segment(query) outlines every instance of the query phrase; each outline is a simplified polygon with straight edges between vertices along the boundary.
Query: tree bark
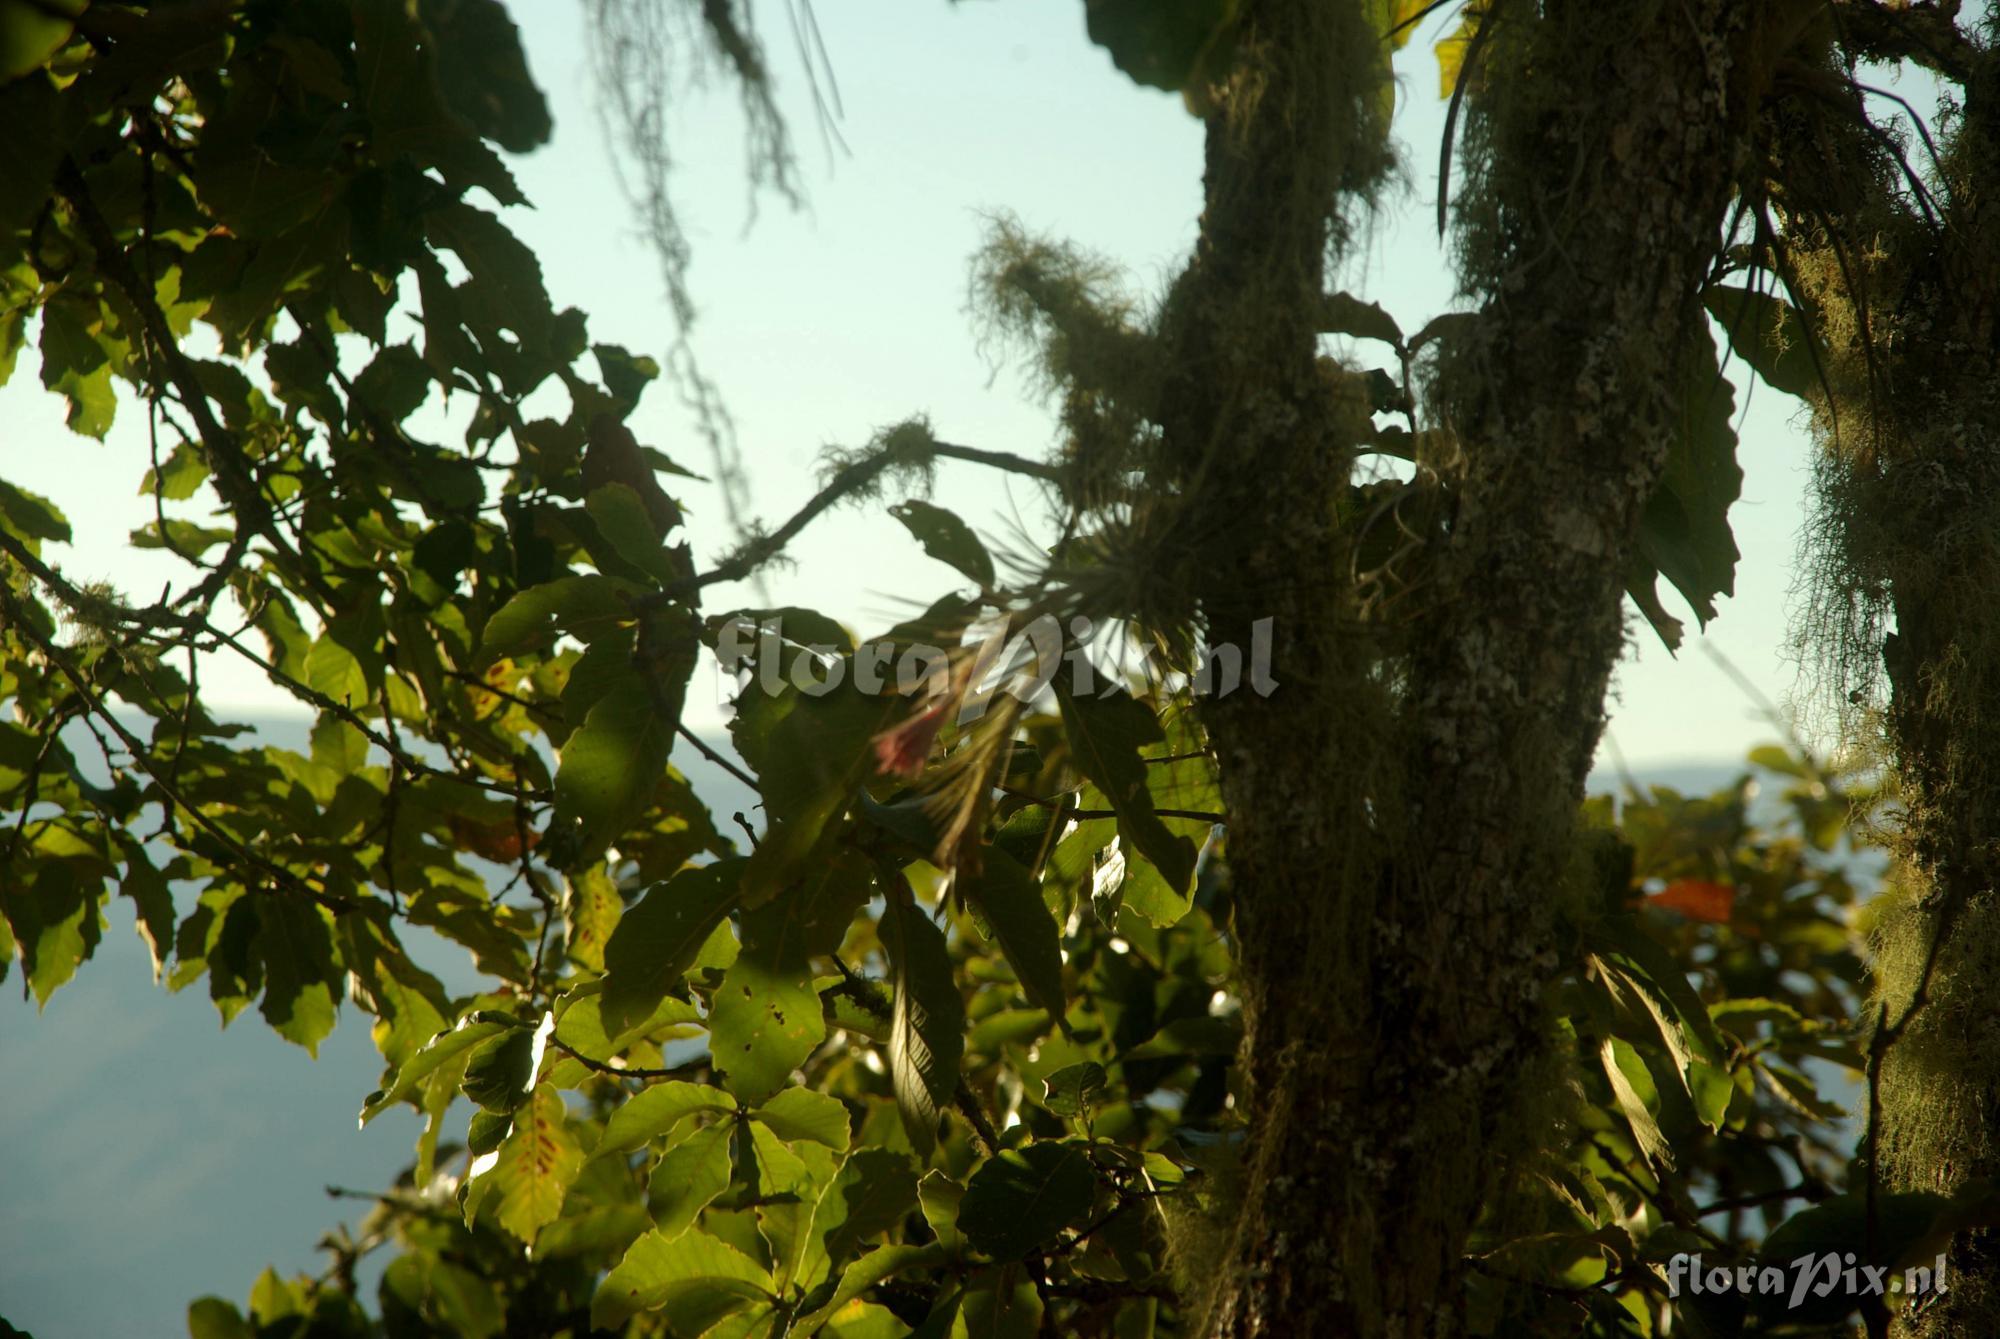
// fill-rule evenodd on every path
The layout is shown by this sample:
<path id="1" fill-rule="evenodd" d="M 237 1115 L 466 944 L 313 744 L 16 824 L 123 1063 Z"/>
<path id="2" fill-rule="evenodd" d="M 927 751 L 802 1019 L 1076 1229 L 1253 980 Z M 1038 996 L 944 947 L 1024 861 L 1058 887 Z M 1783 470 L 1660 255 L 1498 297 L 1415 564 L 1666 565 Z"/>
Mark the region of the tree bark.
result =
<path id="1" fill-rule="evenodd" d="M 1860 98 L 1850 119 L 1793 126 L 1792 160 L 1863 163 L 1858 172 L 1816 185 L 1842 207 L 1808 219 L 1794 240 L 1817 328 L 1828 333 L 1828 389 L 1814 405 L 1823 450 L 1818 618 L 1841 689 L 1867 690 L 1879 669 L 1888 689 L 1884 728 L 1901 807 L 1899 869 L 1876 930 L 1877 980 L 1870 1059 L 1871 1112 L 1860 1158 L 1870 1201 L 1906 1190 L 1953 1195 L 2000 1179 L 2000 811 L 2000 451 L 2000 77 L 2000 52 L 1964 40 L 1948 12 L 1922 7 L 1903 22 L 1862 22 L 1847 37 L 1854 55 L 1928 63 L 1959 86 L 1961 103 L 1934 165 L 1935 220 L 1898 198 L 1902 170 L 1862 128 Z M 1946 1292 L 1895 1317 L 1878 1307 L 1870 1328 L 1925 1339 L 2000 1332 L 2000 1243 L 1990 1227 L 1958 1232 L 1945 1254 Z M 1871 1211 L 1871 1254 L 1890 1264 L 1879 1212 Z"/>
<path id="2" fill-rule="evenodd" d="M 1467 465 L 1434 495 L 1456 509 L 1421 568 L 1421 611 L 1384 622 L 1345 573 L 1356 538 L 1334 513 L 1350 482 L 1357 442 L 1342 438 L 1316 368 L 1317 316 L 1329 244 L 1342 241 L 1341 212 L 1379 175 L 1362 138 L 1316 131 L 1364 127 L 1375 90 L 1342 48 L 1362 27 L 1358 11 L 1334 23 L 1315 0 L 1252 0 L 1243 13 L 1238 71 L 1210 120 L 1203 234 L 1162 322 L 1176 374 L 1162 418 L 1204 557 L 1201 596 L 1211 638 L 1245 638 L 1253 618 L 1274 619 L 1277 693 L 1218 699 L 1206 708 L 1232 822 L 1228 850 L 1244 1004 L 1248 1161 L 1232 1259 L 1216 1279 L 1210 1327 L 1222 1335 L 1437 1336 L 1463 1331 L 1464 1244 L 1509 1143 L 1532 1136 L 1509 1122 L 1545 1055 L 1539 992 L 1558 964 L 1552 926 L 1577 804 L 1602 723 L 1602 697 L 1622 640 L 1621 593 L 1635 527 L 1677 425 L 1679 351 L 1701 319 L 1698 292 L 1716 251 L 1747 112 L 1759 100 L 1731 64 L 1731 33 L 1750 17 L 1728 4 L 1503 7 L 1477 76 L 1467 282 L 1485 300 L 1478 324 L 1439 380 Z"/>

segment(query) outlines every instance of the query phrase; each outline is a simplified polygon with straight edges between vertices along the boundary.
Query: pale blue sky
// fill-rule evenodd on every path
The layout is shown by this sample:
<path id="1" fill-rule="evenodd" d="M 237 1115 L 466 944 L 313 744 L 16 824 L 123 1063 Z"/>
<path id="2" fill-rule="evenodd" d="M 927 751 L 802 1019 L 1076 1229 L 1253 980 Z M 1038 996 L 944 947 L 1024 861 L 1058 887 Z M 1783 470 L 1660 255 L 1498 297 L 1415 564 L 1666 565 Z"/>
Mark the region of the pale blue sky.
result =
<path id="1" fill-rule="evenodd" d="M 1082 6 L 1072 2 L 946 4 L 921 2 L 819 8 L 846 115 L 840 127 L 852 156 L 824 153 L 782 11 L 764 17 L 810 200 L 802 213 L 767 198 L 750 228 L 737 112 L 726 88 L 685 98 L 673 134 L 683 166 L 676 183 L 695 248 L 700 353 L 734 409 L 756 513 L 775 525 L 812 494 L 821 447 L 862 442 L 874 428 L 926 411 L 942 439 L 1037 455 L 1052 443 L 1052 418 L 1011 368 L 993 376 L 964 309 L 966 267 L 993 209 L 1110 255 L 1147 294 L 1157 293 L 1192 243 L 1199 206 L 1200 130 L 1173 96 L 1132 86 L 1084 36 Z M 573 6 L 535 0 L 516 5 L 534 69 L 554 105 L 556 141 L 514 165 L 536 209 L 509 220 L 541 257 L 554 298 L 591 314 L 593 337 L 660 354 L 672 329 L 653 257 L 630 225 L 593 107 L 584 37 Z M 147 451 L 141 415 L 126 412 L 104 447 L 66 433 L 59 400 L 40 391 L 29 351 L 0 397 L 0 475 L 56 498 L 78 526 L 78 544 L 54 556 L 77 577 L 107 577 L 135 598 L 152 598 L 172 567 L 123 545 L 150 505 L 134 493 Z M 1782 697 L 1797 677 L 1782 649 L 1809 445 L 1791 423 L 1797 402 L 1760 387 L 1741 423 L 1746 482 L 1733 519 L 1743 556 L 1737 590 L 1707 637 L 1769 694 Z M 1422 36 L 1399 56 L 1398 132 L 1406 142 L 1408 189 L 1390 201 L 1345 281 L 1412 329 L 1452 303 L 1451 263 L 1434 230 L 1437 146 L 1443 115 L 1429 43 Z M 1733 757 L 1771 732 L 1691 637 L 1677 660 L 1634 617 L 1636 651 L 1619 670 L 1611 733 L 1634 764 Z M 845 510 L 823 520 L 792 551 L 798 566 L 771 579 L 775 602 L 821 607 L 868 632 L 948 588 L 951 578 L 881 512 Z M 1020 481 L 967 466 L 948 467 L 936 498 L 1003 543 L 1044 518 L 1040 498 Z M 706 470 L 705 450 L 670 393 L 656 388 L 635 420 L 643 436 L 692 468 Z M 233 707 L 290 710 L 296 705 L 240 664 L 204 668 L 204 688 Z M 694 484 L 685 489 L 698 552 L 711 557 L 729 545 L 718 496 Z M 695 710 L 712 713 L 713 694 L 700 693 Z M 730 608 L 731 592 L 719 591 L 709 607 Z"/>

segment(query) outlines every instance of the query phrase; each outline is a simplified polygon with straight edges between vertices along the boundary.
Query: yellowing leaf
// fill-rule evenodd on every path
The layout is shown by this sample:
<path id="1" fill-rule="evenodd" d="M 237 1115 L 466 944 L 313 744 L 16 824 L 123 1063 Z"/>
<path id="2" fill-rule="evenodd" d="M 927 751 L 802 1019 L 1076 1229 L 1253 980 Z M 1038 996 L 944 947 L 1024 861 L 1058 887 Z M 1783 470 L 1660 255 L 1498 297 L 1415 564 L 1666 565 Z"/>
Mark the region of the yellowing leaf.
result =
<path id="1" fill-rule="evenodd" d="M 501 1227 L 531 1246 L 540 1229 L 559 1217 L 569 1189 L 583 1167 L 583 1152 L 569 1129 L 562 1097 L 552 1085 L 541 1085 L 531 1101 L 516 1111 L 513 1132 L 495 1153 L 496 1161 L 487 1175 L 491 1180 L 490 1194 L 498 1194 L 497 1219 Z"/>
<path id="2" fill-rule="evenodd" d="M 1477 32 L 1481 15 L 1474 6 L 1468 5 L 1457 26 L 1448 34 L 1437 42 L 1435 50 L 1439 66 L 1441 98 L 1449 99 L 1457 88 L 1468 50 Z"/>

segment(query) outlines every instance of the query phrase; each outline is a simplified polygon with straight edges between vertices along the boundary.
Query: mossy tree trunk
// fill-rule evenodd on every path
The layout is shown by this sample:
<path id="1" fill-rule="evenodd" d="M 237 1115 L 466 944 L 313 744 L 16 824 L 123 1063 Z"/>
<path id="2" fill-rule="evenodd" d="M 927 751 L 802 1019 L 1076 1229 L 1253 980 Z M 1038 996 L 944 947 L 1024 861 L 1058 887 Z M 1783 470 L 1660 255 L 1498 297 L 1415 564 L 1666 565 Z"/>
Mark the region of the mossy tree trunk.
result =
<path id="1" fill-rule="evenodd" d="M 1904 1190 L 1954 1194 L 2000 1178 L 2000 705 L 2000 229 L 2000 53 L 1960 38 L 1948 12 L 1859 25 L 1847 38 L 1857 53 L 1890 62 L 1914 58 L 1956 84 L 1960 101 L 1932 166 L 1935 219 L 1902 196 L 1901 169 L 1853 117 L 1794 126 L 1793 159 L 1864 164 L 1820 191 L 1845 207 L 1815 214 L 1793 240 L 1816 326 L 1826 335 L 1829 389 L 1814 406 L 1823 447 L 1815 635 L 1825 638 L 1843 691 L 1886 680 L 1885 740 L 1903 808 L 1897 895 L 1877 925 L 1878 983 L 1871 1054 L 1876 1094 L 1865 1145 L 1875 1196 Z M 1958 1233 L 1946 1253 L 1947 1292 L 1894 1326 L 1916 1339 L 2000 1333 L 2000 1244 L 1991 1228 Z"/>
<path id="2" fill-rule="evenodd" d="M 1603 694 L 1623 636 L 1621 597 L 1634 530 L 1678 422 L 1679 352 L 1701 319 L 1698 298 L 1728 206 L 1746 103 L 1730 54 L 1742 9 L 1721 2 L 1522 8 L 1493 29 L 1474 103 L 1466 282 L 1484 301 L 1480 320 L 1441 373 L 1439 388 L 1469 465 L 1433 498 L 1455 514 L 1439 522 L 1415 615 L 1380 622 L 1348 574 L 1353 536 L 1338 518 L 1358 444 L 1341 438 L 1314 359 L 1326 260 L 1344 239 L 1343 213 L 1381 178 L 1369 33 L 1359 14 L 1312 0 L 1252 0 L 1239 35 L 1240 64 L 1209 123 L 1203 235 L 1162 321 L 1174 372 L 1163 417 L 1177 484 L 1195 499 L 1209 635 L 1247 643 L 1252 619 L 1275 619 L 1277 693 L 1219 699 L 1207 709 L 1232 819 L 1229 853 L 1248 1032 L 1243 1050 L 1251 1150 L 1232 1257 L 1216 1277 L 1210 1328 L 1224 1335 L 1427 1336 L 1461 1332 L 1464 1242 L 1511 1139 L 1510 1114 L 1542 1061 L 1540 988 L 1556 966 L 1553 920 L 1583 781 L 1601 729 Z"/>

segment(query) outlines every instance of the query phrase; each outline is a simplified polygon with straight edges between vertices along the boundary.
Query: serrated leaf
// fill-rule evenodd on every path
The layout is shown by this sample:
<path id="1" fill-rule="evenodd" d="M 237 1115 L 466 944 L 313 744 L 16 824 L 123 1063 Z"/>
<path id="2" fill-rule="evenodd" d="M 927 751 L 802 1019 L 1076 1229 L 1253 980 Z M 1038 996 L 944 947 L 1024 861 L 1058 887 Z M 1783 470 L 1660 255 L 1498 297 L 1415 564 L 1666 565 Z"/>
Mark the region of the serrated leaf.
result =
<path id="1" fill-rule="evenodd" d="M 548 142 L 553 126 L 544 96 L 531 75 L 519 32 L 505 5 L 496 0 L 473 0 L 469 3 L 424 6 L 425 21 L 435 38 L 437 87 L 445 103 L 479 133 L 511 153 L 524 154 Z"/>
<path id="2" fill-rule="evenodd" d="M 4 480 L 0 480 L 0 526 L 21 538 L 32 541 L 48 540 L 65 543 L 72 539 L 72 530 L 62 512 L 48 499 L 20 488 Z"/>
<path id="3" fill-rule="evenodd" d="M 964 1194 L 964 1186 L 943 1171 L 932 1169 L 924 1174 L 918 1184 L 919 1204 L 925 1219 L 940 1244 L 954 1259 L 962 1257 L 968 1247 L 957 1221 Z"/>
<path id="4" fill-rule="evenodd" d="M 734 1112 L 737 1104 L 728 1093 L 709 1085 L 672 1080 L 653 1084 L 624 1101 L 610 1116 L 592 1157 L 627 1153 L 672 1130 L 688 1116 L 703 1111 Z"/>
<path id="5" fill-rule="evenodd" d="M 654 1230 L 639 1238 L 600 1283 L 591 1303 L 591 1323 L 596 1329 L 617 1330 L 636 1313 L 661 1310 L 672 1334 L 701 1334 L 742 1306 L 771 1297 L 770 1275 L 742 1252 L 703 1232 L 685 1233 L 676 1238 Z"/>
<path id="6" fill-rule="evenodd" d="M 1074 1146 L 1053 1142 L 1034 1142 L 1020 1149 L 1004 1150 L 987 1161 L 972 1175 L 959 1208 L 957 1226 L 974 1248 L 997 1260 L 1018 1260 L 1041 1246 L 1089 1211 L 1097 1192 L 1097 1177 L 1088 1156 Z"/>
<path id="7" fill-rule="evenodd" d="M 585 510 L 604 542 L 610 545 L 615 557 L 660 583 L 672 582 L 676 576 L 674 560 L 660 540 L 653 520 L 644 502 L 633 488 L 621 483 L 612 483 L 593 489 L 586 499 Z"/>
<path id="8" fill-rule="evenodd" d="M 1682 358 L 1680 420 L 1661 479 L 1643 511 L 1629 585 L 1648 593 L 1634 598 L 1672 650 L 1678 639 L 1678 621 L 1662 627 L 1657 598 L 1651 596 L 1653 572 L 1665 576 L 1686 599 L 1703 628 L 1716 616 L 1715 597 L 1733 594 L 1735 566 L 1740 556 L 1728 520 L 1729 507 L 1739 498 L 1743 475 L 1737 460 L 1737 440 L 1732 424 L 1734 397 L 1730 384 L 1721 376 L 1712 342 L 1704 329 L 1695 332 Z"/>
<path id="9" fill-rule="evenodd" d="M 467 1151 L 475 1156 L 491 1152 L 498 1148 L 513 1130 L 512 1111 L 501 1112 L 481 1110 L 473 1113 L 468 1124 L 466 1143 Z"/>
<path id="10" fill-rule="evenodd" d="M 450 1030 L 437 1035 L 400 1068 L 387 1088 L 372 1096 L 362 1108 L 360 1123 L 364 1126 L 390 1106 L 413 1095 L 426 1078 L 443 1066 L 511 1028 L 521 1027 L 518 1020 L 481 1010 L 461 1020 Z"/>
<path id="11" fill-rule="evenodd" d="M 497 1194 L 496 1219 L 500 1226 L 531 1247 L 541 1229 L 560 1215 L 564 1202 L 583 1165 L 583 1152 L 569 1129 L 562 1097 L 552 1085 L 538 1086 L 532 1099 L 515 1112 L 513 1131 L 497 1150 L 497 1160 L 487 1176 L 492 1178 L 493 1194 Z"/>
<path id="12" fill-rule="evenodd" d="M 274 1031 L 316 1056 L 318 1045 L 334 1028 L 341 977 L 334 958 L 332 938 L 325 914 L 318 906 L 296 895 L 278 892 L 257 901 L 258 932 L 255 947 L 264 964 L 265 989 L 260 1011 Z"/>
<path id="13" fill-rule="evenodd" d="M 112 386 L 113 367 L 100 338 L 104 320 L 101 306 L 95 298 L 85 299 L 67 295 L 42 305 L 40 347 L 43 357 L 42 378 L 45 388 L 65 396 L 68 402 L 66 422 L 72 431 L 102 440 L 115 415 L 115 393 Z"/>
<path id="14" fill-rule="evenodd" d="M 894 1232 L 918 1203 L 918 1182 L 913 1162 L 907 1153 L 876 1147 L 862 1147 L 849 1156 L 820 1199 L 813 1226 L 829 1269 L 840 1265 L 867 1240 Z"/>
<path id="15" fill-rule="evenodd" d="M 807 1140 L 821 1144 L 837 1152 L 845 1152 L 849 1147 L 850 1123 L 848 1108 L 835 1098 L 803 1087 L 793 1087 L 780 1092 L 766 1101 L 753 1113 L 754 1117 L 787 1142 Z"/>
<path id="16" fill-rule="evenodd" d="M 1853 1190 L 1800 1210 L 1770 1232 L 1759 1251 L 1760 1260 L 1784 1270 L 1787 1287 L 1780 1293 L 1752 1295 L 1751 1314 L 1790 1325 L 1834 1323 L 1852 1312 L 1859 1300 L 1853 1289 L 1832 1285 L 1852 1261 L 1886 1267 L 1924 1262 L 1921 1256 L 1911 1262 L 1912 1248 L 1931 1234 L 1932 1226 L 1954 1209 L 1952 1199 L 1930 1192 L 1880 1193 L 1874 1199 L 1873 1253 L 1870 1249 L 1870 1207 L 1865 1193 Z M 1802 1275 L 1807 1284 L 1794 1300 L 1791 1284 Z"/>
<path id="17" fill-rule="evenodd" d="M 731 1174 L 731 1149 L 734 1126 L 723 1121 L 694 1131 L 663 1154 L 649 1176 L 649 1210 L 658 1235 L 669 1239 L 686 1231 L 703 1209 L 728 1187 Z"/>
<path id="18" fill-rule="evenodd" d="M 955 1093 L 963 1051 L 964 1012 L 943 934 L 904 891 L 900 897 L 892 894 L 882 920 L 882 937 L 891 962 L 893 992 L 888 1060 L 895 1096 L 908 1136 L 921 1157 L 927 1157 L 934 1146 L 939 1115 Z"/>
<path id="19" fill-rule="evenodd" d="M 673 878 L 649 891 L 639 902 L 627 910 L 605 946 L 606 981 L 600 1007 L 604 1030 L 615 1036 L 649 1016 L 667 994 L 678 986 L 708 938 L 735 903 L 742 861 L 734 860 L 680 870 Z"/>

